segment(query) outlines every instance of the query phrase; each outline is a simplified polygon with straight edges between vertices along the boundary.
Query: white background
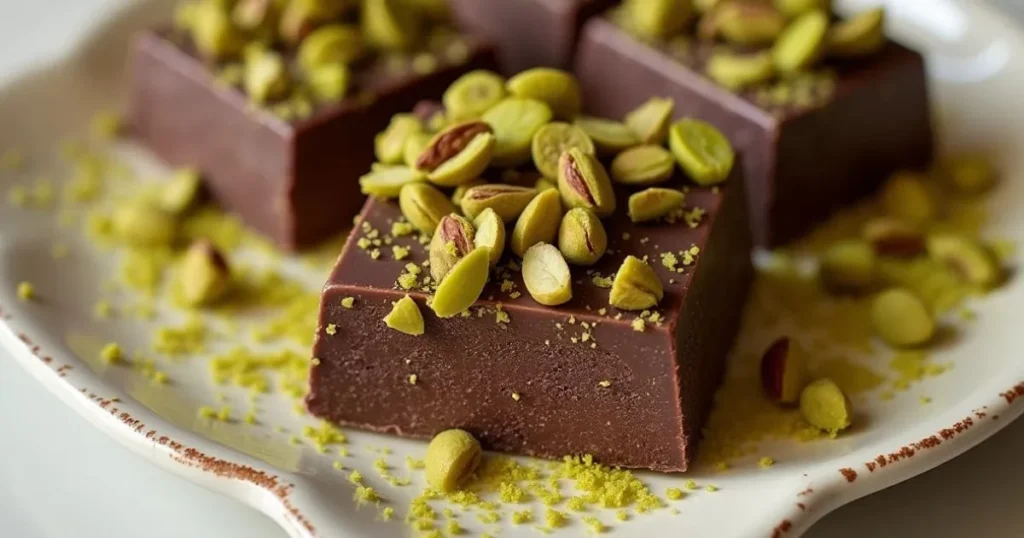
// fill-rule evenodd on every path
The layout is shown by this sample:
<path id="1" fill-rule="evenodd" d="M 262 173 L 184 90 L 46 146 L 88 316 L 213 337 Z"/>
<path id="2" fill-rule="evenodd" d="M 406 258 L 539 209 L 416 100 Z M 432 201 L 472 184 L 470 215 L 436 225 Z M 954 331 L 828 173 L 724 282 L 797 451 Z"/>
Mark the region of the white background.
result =
<path id="1" fill-rule="evenodd" d="M 37 384 L 8 357 L 0 356 L 0 538 L 102 537 L 107 538 L 148 537 L 283 538 L 284 534 L 268 519 L 234 501 L 209 492 L 149 465 L 94 429 Z M 849 505 L 825 517 L 809 534 L 809 538 L 862 538 L 866 536 L 928 536 L 934 538 L 1006 536 L 1024 536 L 1024 514 L 1020 499 L 1024 498 L 1024 421 L 1019 421 L 978 448 L 929 473 Z M 99 2 L 114 0 L 0 0 L 0 77 L 31 62 L 24 49 L 44 51 L 52 45 L 44 36 L 52 36 L 70 10 L 89 10 Z M 1024 3 L 1019 0 L 997 0 L 1014 11 L 1024 19 Z M 26 31 L 33 26 L 47 26 L 47 32 Z M 25 36 L 40 35 L 35 41 L 25 42 Z M 17 127 L 0 124 L 0 130 Z"/>

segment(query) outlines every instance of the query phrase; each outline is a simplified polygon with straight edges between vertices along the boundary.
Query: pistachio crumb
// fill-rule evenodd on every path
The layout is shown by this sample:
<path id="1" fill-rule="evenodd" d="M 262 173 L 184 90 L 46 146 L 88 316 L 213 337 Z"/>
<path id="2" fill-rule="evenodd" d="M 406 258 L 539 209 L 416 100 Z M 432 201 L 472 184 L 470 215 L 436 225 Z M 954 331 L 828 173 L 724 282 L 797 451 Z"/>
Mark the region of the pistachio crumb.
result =
<path id="1" fill-rule="evenodd" d="M 353 307 L 354 303 L 354 297 L 346 297 L 341 300 L 341 304 L 343 308 L 350 309 Z"/>
<path id="2" fill-rule="evenodd" d="M 393 517 L 395 511 L 393 507 L 385 507 L 381 512 L 381 517 L 382 521 L 390 521 Z"/>
<path id="3" fill-rule="evenodd" d="M 666 488 L 666 497 L 670 500 L 679 500 L 683 498 L 685 494 L 681 489 L 673 487 Z"/>
<path id="4" fill-rule="evenodd" d="M 408 377 L 408 383 L 412 385 L 416 385 L 418 380 L 418 375 L 416 374 L 410 374 Z"/>
<path id="5" fill-rule="evenodd" d="M 35 288 L 29 281 L 23 281 L 18 284 L 17 289 L 17 296 L 19 300 L 24 301 L 28 301 L 34 299 L 36 296 Z"/>
<path id="6" fill-rule="evenodd" d="M 124 356 L 121 347 L 116 342 L 110 342 L 101 349 L 100 357 L 106 364 L 114 364 L 120 362 Z"/>
<path id="7" fill-rule="evenodd" d="M 606 388 L 611 386 L 611 384 L 612 384 L 610 380 L 602 380 L 597 384 L 602 387 Z"/>
<path id="8" fill-rule="evenodd" d="M 393 256 L 395 260 L 402 260 L 408 257 L 410 250 L 406 247 L 395 245 L 392 249 Z"/>
<path id="9" fill-rule="evenodd" d="M 772 466 L 775 462 L 773 458 L 766 456 L 759 458 L 758 464 L 760 468 L 767 468 Z"/>
<path id="10" fill-rule="evenodd" d="M 689 490 L 694 490 L 699 489 L 699 485 L 693 479 L 689 479 L 685 482 L 684 487 Z"/>
<path id="11" fill-rule="evenodd" d="M 715 492 L 719 490 L 717 486 L 709 484 L 705 488 L 706 491 L 711 492 Z"/>
<path id="12" fill-rule="evenodd" d="M 520 394 L 517 392 L 513 392 L 512 391 L 511 396 L 513 400 L 518 402 L 521 398 Z"/>
<path id="13" fill-rule="evenodd" d="M 336 335 L 337 331 L 337 327 L 335 324 L 331 323 L 326 326 L 325 330 L 326 334 L 331 335 Z"/>
<path id="14" fill-rule="evenodd" d="M 643 318 L 638 317 L 631 322 L 631 326 L 634 331 L 641 332 L 645 331 L 645 322 Z"/>

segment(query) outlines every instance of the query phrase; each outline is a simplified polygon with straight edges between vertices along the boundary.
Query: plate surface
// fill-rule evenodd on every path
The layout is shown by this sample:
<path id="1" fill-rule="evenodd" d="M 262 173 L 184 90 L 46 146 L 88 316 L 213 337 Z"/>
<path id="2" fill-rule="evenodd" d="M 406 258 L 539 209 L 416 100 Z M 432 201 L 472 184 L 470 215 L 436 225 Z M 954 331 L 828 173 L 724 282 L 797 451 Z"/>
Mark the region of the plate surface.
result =
<path id="1" fill-rule="evenodd" d="M 245 391 L 213 385 L 204 359 L 160 360 L 172 382 L 157 385 L 138 368 L 109 367 L 96 359 L 102 344 L 116 340 L 127 350 L 148 347 L 150 326 L 122 315 L 107 321 L 94 317 L 94 307 L 121 261 L 82 240 L 83 214 L 63 225 L 56 211 L 26 211 L 3 204 L 0 213 L 0 342 L 36 379 L 104 431 L 158 465 L 252 505 L 277 521 L 292 537 L 401 535 L 407 532 L 403 523 L 381 523 L 378 509 L 352 502 L 353 487 L 331 464 L 336 458 L 319 453 L 307 442 L 294 445 L 290 438 L 316 422 L 294 413 L 292 399 L 276 394 L 259 399 L 259 425 L 198 419 L 199 406 L 229 404 L 241 411 L 249 406 Z M 777 465 L 761 470 L 750 457 L 723 474 L 703 465 L 682 477 L 637 473 L 657 494 L 690 478 L 702 484 L 715 483 L 720 492 L 696 492 L 677 504 L 678 516 L 662 510 L 618 523 L 613 511 L 593 513 L 623 536 L 659 535 L 667 528 L 694 536 L 796 536 L 837 506 L 935 467 L 985 439 L 1023 412 L 1024 364 L 1013 351 L 1024 345 L 1024 336 L 1012 323 L 1024 304 L 1024 286 L 1015 278 L 998 293 L 972 304 L 979 322 L 958 328 L 955 343 L 937 352 L 933 360 L 956 367 L 888 401 L 866 396 L 857 400 L 861 427 L 833 442 L 771 445 Z M 1006 177 L 991 204 L 990 235 L 1020 240 L 1024 219 L 1016 209 L 1024 200 L 1024 156 L 1014 151 L 1024 144 L 1024 108 L 1011 107 L 1024 58 L 1024 37 L 1003 19 L 974 2 L 889 2 L 893 34 L 927 51 L 944 146 L 955 150 L 979 148 L 994 154 Z M 123 104 L 122 65 L 132 32 L 166 18 L 167 2 L 110 2 L 79 16 L 81 33 L 55 45 L 25 46 L 26 69 L 0 87 L 0 124 L 11 126 L 0 132 L 0 153 L 13 146 L 23 149 L 29 163 L 24 171 L 0 171 L 0 193 L 47 175 L 58 184 L 70 176 L 68 163 L 56 157 L 61 141 L 84 138 L 94 112 Z M 359 469 L 401 516 L 422 479 L 415 473 L 413 486 L 394 488 L 381 481 L 372 464 L 385 444 L 394 452 L 384 458 L 404 477 L 404 456 L 422 457 L 424 444 L 347 431 L 350 457 L 340 458 L 348 468 Z M 156 161 L 131 143 L 118 143 L 110 150 L 144 176 L 167 174 Z M 736 354 L 762 347 L 767 333 L 754 307 Z M 323 278 L 323 268 L 289 260 L 276 262 L 314 291 Z M 38 301 L 18 302 L 15 289 L 21 281 L 32 281 L 39 293 Z M 536 535 L 531 526 L 508 526 L 507 509 L 502 536 Z M 181 326 L 182 315 L 158 306 L 160 321 Z M 70 256 L 56 263 L 49 252 L 56 242 L 69 246 Z M 577 521 L 559 533 L 581 535 L 586 527 Z M 471 516 L 462 522 L 475 532 L 485 529 Z M 221 351 L 232 345 L 229 337 L 209 345 Z M 867 2 L 846 1 L 841 7 L 854 10 Z M 926 406 L 917 403 L 924 393 L 934 400 Z M 805 329 L 783 318 L 791 329 Z M 250 257 L 262 261 L 257 248 Z"/>

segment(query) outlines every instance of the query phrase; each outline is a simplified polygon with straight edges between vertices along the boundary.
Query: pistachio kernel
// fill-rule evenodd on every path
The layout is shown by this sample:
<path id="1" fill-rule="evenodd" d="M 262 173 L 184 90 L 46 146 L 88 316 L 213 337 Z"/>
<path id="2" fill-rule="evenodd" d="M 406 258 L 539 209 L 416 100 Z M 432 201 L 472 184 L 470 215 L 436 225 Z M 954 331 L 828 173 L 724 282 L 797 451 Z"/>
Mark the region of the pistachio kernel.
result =
<path id="1" fill-rule="evenodd" d="M 872 325 L 876 333 L 884 340 L 893 346 L 906 347 L 921 345 L 930 340 L 935 332 L 935 322 L 924 302 L 911 292 L 902 288 L 892 288 L 877 295 L 872 303 L 870 316 Z"/>
<path id="2" fill-rule="evenodd" d="M 416 168 L 416 162 L 425 149 L 429 146 L 434 136 L 427 132 L 419 132 L 417 133 L 412 133 L 406 138 L 403 151 L 403 161 L 405 165 L 411 168 Z"/>
<path id="3" fill-rule="evenodd" d="M 367 195 L 375 196 L 383 198 L 394 198 L 398 197 L 402 189 L 406 184 L 425 181 L 427 177 L 420 171 L 404 166 L 385 166 L 376 167 L 369 173 L 360 177 L 359 181 L 361 193 Z"/>
<path id="4" fill-rule="evenodd" d="M 412 135 L 422 133 L 423 126 L 419 118 L 411 114 L 397 114 L 391 118 L 387 128 L 376 136 L 374 142 L 376 156 L 378 161 L 385 164 L 399 164 L 403 161 L 406 142 Z"/>
<path id="5" fill-rule="evenodd" d="M 713 19 L 717 33 L 730 43 L 742 46 L 760 46 L 772 44 L 782 33 L 786 27 L 786 21 L 785 17 L 768 4 L 753 2 L 732 1 L 724 4 L 708 16 Z"/>
<path id="6" fill-rule="evenodd" d="M 596 154 L 596 150 L 593 142 L 587 134 L 577 126 L 571 124 L 559 122 L 552 122 L 541 127 L 534 136 L 531 144 L 533 161 L 538 171 L 546 177 L 551 178 L 556 178 L 558 173 L 558 162 L 561 155 L 565 150 L 575 147 L 588 154 Z"/>
<path id="7" fill-rule="evenodd" d="M 623 6 L 631 28 L 642 36 L 649 39 L 666 39 L 682 32 L 690 21 L 693 14 L 691 2 L 675 0 L 627 0 Z"/>
<path id="8" fill-rule="evenodd" d="M 825 12 L 815 10 L 800 16 L 793 21 L 779 37 L 772 49 L 771 56 L 778 71 L 784 74 L 791 74 L 807 69 L 820 59 L 825 49 L 826 38 L 829 28 L 829 18 Z"/>
<path id="9" fill-rule="evenodd" d="M 883 256 L 898 257 L 913 257 L 923 253 L 925 249 L 925 236 L 918 228 L 903 221 L 887 217 L 879 217 L 866 222 L 861 235 L 873 248 L 876 253 Z"/>
<path id="10" fill-rule="evenodd" d="M 285 96 L 291 87 L 291 81 L 285 61 L 281 55 L 267 50 L 253 52 L 246 55 L 244 66 L 243 82 L 246 93 L 254 103 L 261 104 L 279 99 Z"/>
<path id="11" fill-rule="evenodd" d="M 738 91 L 770 81 L 775 75 L 775 65 L 771 53 L 765 51 L 754 53 L 737 53 L 725 51 L 713 53 L 708 60 L 706 68 L 707 75 L 720 85 L 732 91 Z"/>
<path id="12" fill-rule="evenodd" d="M 581 208 L 572 208 L 563 217 L 560 224 L 558 234 L 558 248 L 566 260 L 570 263 L 581 266 L 589 266 L 595 264 L 605 253 L 607 246 L 607 235 L 604 227 L 599 218 L 589 209 Z"/>
<path id="13" fill-rule="evenodd" d="M 547 242 L 541 242 L 530 247 L 523 255 L 522 274 L 524 283 L 528 292 L 535 301 L 542 305 L 553 306 L 567 303 L 572 297 L 571 274 L 568 265 L 559 250 Z"/>
<path id="14" fill-rule="evenodd" d="M 317 68 L 329 65 L 344 64 L 349 64 L 359 59 L 364 54 L 364 46 L 359 30 L 355 26 L 342 24 L 330 24 L 317 29 L 304 38 L 299 47 L 297 57 L 298 65 L 308 74 Z"/>
<path id="15" fill-rule="evenodd" d="M 416 303 L 409 295 L 406 295 L 394 303 L 392 309 L 389 313 L 383 320 L 388 327 L 395 330 L 411 336 L 418 336 L 424 334 L 425 330 L 424 319 Z"/>
<path id="16" fill-rule="evenodd" d="M 509 79 L 506 86 L 510 94 L 517 97 L 541 101 L 549 106 L 556 119 L 570 120 L 578 115 L 582 105 L 581 89 L 577 80 L 572 74 L 558 69 L 545 67 L 536 67 L 521 72 Z"/>
<path id="17" fill-rule="evenodd" d="M 422 182 L 411 182 L 402 186 L 399 193 L 399 204 L 402 214 L 416 229 L 425 234 L 432 234 L 443 216 L 456 212 L 456 208 L 443 193 L 428 183 Z"/>
<path id="18" fill-rule="evenodd" d="M 180 215 L 192 208 L 202 195 L 202 184 L 198 170 L 187 168 L 176 171 L 168 182 L 161 186 L 157 200 L 159 208 L 166 213 L 173 215 Z"/>
<path id="19" fill-rule="evenodd" d="M 853 57 L 870 55 L 875 53 L 885 46 L 886 40 L 884 30 L 885 8 L 879 7 L 861 13 L 851 18 L 833 25 L 830 30 L 827 37 L 827 48 L 830 55 L 840 57 Z"/>
<path id="20" fill-rule="evenodd" d="M 694 119 L 683 119 L 674 124 L 670 129 L 669 140 L 671 150 L 677 162 L 693 181 L 702 186 L 708 186 L 720 183 L 728 178 L 735 160 L 735 153 L 730 143 L 721 132 L 709 123 Z"/>
<path id="21" fill-rule="evenodd" d="M 674 110 L 674 100 L 670 98 L 653 97 L 627 114 L 624 119 L 624 123 L 630 128 L 643 144 L 663 145 L 666 139 Z"/>
<path id="22" fill-rule="evenodd" d="M 881 203 L 886 214 L 890 216 L 918 226 L 929 223 L 935 218 L 938 211 L 937 204 L 926 183 L 926 178 L 922 175 L 914 173 L 902 172 L 896 174 L 884 185 L 881 195 Z"/>
<path id="23" fill-rule="evenodd" d="M 620 309 L 633 311 L 649 309 L 657 305 L 665 295 L 663 285 L 655 271 L 646 263 L 634 256 L 630 255 L 626 257 L 615 276 L 609 296 L 610 305 Z"/>
<path id="24" fill-rule="evenodd" d="M 405 51 L 413 49 L 420 40 L 423 28 L 422 20 L 416 10 L 410 9 L 398 0 L 362 0 L 361 21 L 361 27 L 363 35 L 368 43 L 379 49 L 394 51 Z"/>
<path id="25" fill-rule="evenodd" d="M 987 288 L 997 285 L 1002 277 L 1002 272 L 994 254 L 978 240 L 960 234 L 940 233 L 929 236 L 927 240 L 927 252 L 931 258 L 950 267 L 966 282 L 972 285 Z"/>
<path id="26" fill-rule="evenodd" d="M 478 247 L 461 259 L 452 267 L 447 276 L 438 286 L 430 306 L 437 316 L 444 318 L 452 317 L 467 309 L 475 303 L 482 293 L 487 281 L 489 273 L 489 249 L 485 247 Z"/>
<path id="27" fill-rule="evenodd" d="M 443 217 L 439 222 L 428 247 L 430 266 L 430 273 L 435 282 L 440 283 L 450 271 L 453 266 L 475 248 L 474 240 L 475 232 L 473 224 L 465 218 L 455 214 L 450 214 Z"/>
<path id="28" fill-rule="evenodd" d="M 148 203 L 137 201 L 117 207 L 111 216 L 112 226 L 115 236 L 127 244 L 140 247 L 153 247 L 169 245 L 174 241 L 177 231 L 177 222 L 173 216 Z"/>
<path id="29" fill-rule="evenodd" d="M 480 118 L 487 110 L 505 98 L 506 94 L 504 78 L 497 74 L 486 70 L 475 70 L 463 75 L 450 85 L 443 95 L 442 99 L 446 110 L 452 119 L 456 121 L 462 121 Z"/>
<path id="30" fill-rule="evenodd" d="M 532 188 L 501 184 L 487 184 L 470 188 L 463 197 L 461 206 L 464 214 L 470 218 L 474 218 L 487 208 L 492 208 L 505 223 L 514 221 L 537 194 L 536 190 Z"/>
<path id="31" fill-rule="evenodd" d="M 505 223 L 497 213 L 491 208 L 487 207 L 480 212 L 476 217 L 473 222 L 476 232 L 474 240 L 474 244 L 476 248 L 484 247 L 488 248 L 490 253 L 490 266 L 495 266 L 501 257 L 505 247 L 506 237 L 506 232 Z"/>
<path id="32" fill-rule="evenodd" d="M 336 64 L 322 66 L 313 68 L 306 76 L 306 81 L 312 95 L 317 102 L 324 103 L 337 102 L 344 98 L 348 92 L 350 77 L 350 73 L 347 65 Z"/>
<path id="33" fill-rule="evenodd" d="M 272 29 L 280 14 L 279 3 L 272 0 L 238 0 L 231 12 L 233 22 L 240 28 L 249 32 L 264 33 Z"/>
<path id="34" fill-rule="evenodd" d="M 511 239 L 511 250 L 518 256 L 522 257 L 529 248 L 538 243 L 554 243 L 562 217 L 562 210 L 559 193 L 555 190 L 546 190 L 536 195 L 525 208 L 517 220 Z"/>
<path id="35" fill-rule="evenodd" d="M 494 129 L 496 144 L 493 157 L 495 166 L 516 166 L 527 162 L 531 157 L 530 153 L 534 136 L 541 127 L 552 120 L 552 109 L 544 102 L 533 99 L 510 97 L 503 100 L 486 111 L 480 118 Z"/>
<path id="36" fill-rule="evenodd" d="M 761 373 L 762 387 L 766 395 L 773 401 L 784 404 L 796 404 L 806 383 L 807 372 L 806 361 L 802 349 L 788 337 L 781 337 L 767 348 L 761 359 Z"/>
<path id="37" fill-rule="evenodd" d="M 463 198 L 470 188 L 486 184 L 483 180 L 478 179 L 460 185 L 455 188 L 451 196 L 451 200 L 457 207 L 461 208 Z"/>
<path id="38" fill-rule="evenodd" d="M 585 153 L 577 148 L 572 148 L 562 154 L 559 164 L 558 187 L 563 202 L 567 208 L 581 207 L 589 209 L 600 217 L 608 216 L 615 212 L 616 201 L 609 177 L 602 164 L 593 156 Z"/>
<path id="39" fill-rule="evenodd" d="M 629 126 L 624 123 L 608 119 L 586 116 L 582 116 L 575 119 L 575 124 L 587 134 L 593 142 L 599 154 L 605 156 L 612 156 L 641 143 L 640 139 Z"/>
<path id="40" fill-rule="evenodd" d="M 196 4 L 190 18 L 190 29 L 193 42 L 199 54 L 208 59 L 221 60 L 233 57 L 240 53 L 245 43 L 244 37 L 241 33 L 232 23 L 229 13 L 222 9 L 213 2 L 201 2 Z"/>
<path id="41" fill-rule="evenodd" d="M 228 289 L 230 280 L 230 271 L 228 263 L 222 253 L 208 240 L 197 240 L 191 244 L 186 252 L 178 269 L 177 279 L 181 300 L 187 305 L 193 307 L 212 304 L 224 296 Z"/>
<path id="42" fill-rule="evenodd" d="M 621 184 L 642 186 L 659 184 L 668 180 L 672 177 L 675 167 L 675 159 L 669 151 L 658 145 L 641 145 L 626 150 L 619 154 L 612 162 L 610 168 L 611 178 L 616 182 Z"/>
<path id="43" fill-rule="evenodd" d="M 635 193 L 630 196 L 628 202 L 628 215 L 633 222 L 645 222 L 659 219 L 671 214 L 683 206 L 685 199 L 684 193 L 675 189 L 652 187 Z"/>
<path id="44" fill-rule="evenodd" d="M 417 168 L 428 171 L 427 180 L 442 186 L 456 186 L 477 179 L 490 163 L 495 149 L 495 138 L 490 125 L 481 121 L 471 121 L 450 126 L 437 134 L 419 156 L 416 162 Z"/>
<path id="45" fill-rule="evenodd" d="M 824 284 L 831 290 L 838 292 L 859 292 L 867 289 L 875 282 L 876 255 L 870 244 L 864 241 L 856 240 L 844 240 L 830 246 L 821 257 L 819 265 L 819 273 Z"/>
<path id="46" fill-rule="evenodd" d="M 454 491 L 471 476 L 479 465 L 482 458 L 482 450 L 478 441 L 470 434 L 463 430 L 454 429 L 441 432 L 434 437 L 428 446 L 425 461 L 425 471 L 428 484 L 432 487 L 444 492 Z"/>
<path id="47" fill-rule="evenodd" d="M 830 433 L 835 434 L 849 427 L 852 423 L 853 409 L 850 401 L 835 382 L 827 378 L 822 378 L 811 383 L 804 388 L 800 396 L 800 411 L 805 420 L 813 426 Z"/>

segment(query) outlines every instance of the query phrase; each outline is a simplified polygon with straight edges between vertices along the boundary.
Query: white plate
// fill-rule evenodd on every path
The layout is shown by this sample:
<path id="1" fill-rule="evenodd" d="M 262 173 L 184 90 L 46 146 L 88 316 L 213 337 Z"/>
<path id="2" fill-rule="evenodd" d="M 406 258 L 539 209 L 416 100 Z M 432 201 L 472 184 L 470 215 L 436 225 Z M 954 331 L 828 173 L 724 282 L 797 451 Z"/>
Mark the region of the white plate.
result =
<path id="1" fill-rule="evenodd" d="M 165 365 L 174 383 L 157 388 L 130 369 L 105 368 L 94 359 L 99 345 L 114 338 L 130 350 L 148 341 L 132 321 L 99 322 L 91 314 L 101 280 L 113 269 L 112 261 L 77 239 L 78 234 L 55 225 L 54 214 L 16 210 L 0 205 L 0 343 L 42 384 L 100 428 L 155 464 L 263 510 L 294 537 L 402 535 L 404 524 L 378 522 L 377 510 L 352 503 L 352 487 L 331 465 L 331 458 L 288 443 L 289 434 L 312 422 L 292 414 L 290 400 L 274 396 L 262 399 L 261 423 L 283 426 L 290 433 L 281 433 L 268 426 L 210 423 L 195 417 L 197 407 L 215 402 L 214 393 L 223 392 L 236 404 L 245 402 L 243 393 L 212 386 L 202 360 Z M 935 467 L 980 442 L 1024 411 L 1024 364 L 1016 355 L 1024 336 L 1013 322 L 1024 305 L 1024 285 L 1016 278 L 1003 289 L 975 305 L 980 321 L 961 330 L 954 345 L 940 351 L 936 360 L 955 363 L 955 369 L 888 403 L 865 399 L 860 412 L 864 426 L 834 442 L 772 447 L 778 464 L 765 471 L 747 462 L 724 474 L 700 467 L 683 477 L 722 487 L 718 493 L 696 493 L 678 504 L 679 516 L 663 510 L 619 524 L 610 512 L 594 513 L 624 536 L 660 535 L 667 531 L 692 536 L 797 536 L 835 507 Z M 978 2 L 889 1 L 893 33 L 927 51 L 944 144 L 955 149 L 979 147 L 994 151 L 1006 176 L 993 208 L 992 233 L 1019 240 L 1024 218 L 1016 209 L 1024 198 L 1024 108 L 1015 106 L 1024 53 L 1021 33 Z M 0 191 L 43 174 L 60 180 L 67 172 L 55 157 L 57 142 L 83 133 L 94 110 L 118 105 L 123 90 L 120 74 L 128 39 L 134 30 L 165 19 L 167 2 L 109 2 L 79 15 L 81 34 L 64 32 L 46 41 L 26 35 L 21 53 L 28 67 L 0 90 L 0 148 L 23 147 L 30 156 L 30 173 L 0 172 Z M 423 444 L 350 431 L 348 467 L 358 467 L 400 513 L 418 487 L 389 488 L 373 472 L 371 447 L 389 446 L 395 450 L 388 460 L 400 470 L 405 454 L 422 455 Z M 157 163 L 126 142 L 116 150 L 147 173 L 160 173 Z M 658 493 L 681 483 L 680 476 L 638 475 Z M 56 237 L 68 238 L 72 256 L 56 265 L 48 253 Z M 40 291 L 40 301 L 26 303 L 16 300 L 15 287 L 30 279 Z M 738 347 L 756 347 L 764 341 L 753 318 Z M 530 526 L 506 527 L 502 536 L 536 535 Z M 935 398 L 931 405 L 915 405 L 921 391 Z M 584 526 L 576 522 L 561 533 L 582 534 Z M 462 523 L 479 532 L 475 518 L 465 517 Z M 322 274 L 305 272 L 311 287 Z M 871 2 L 845 1 L 844 9 Z"/>

